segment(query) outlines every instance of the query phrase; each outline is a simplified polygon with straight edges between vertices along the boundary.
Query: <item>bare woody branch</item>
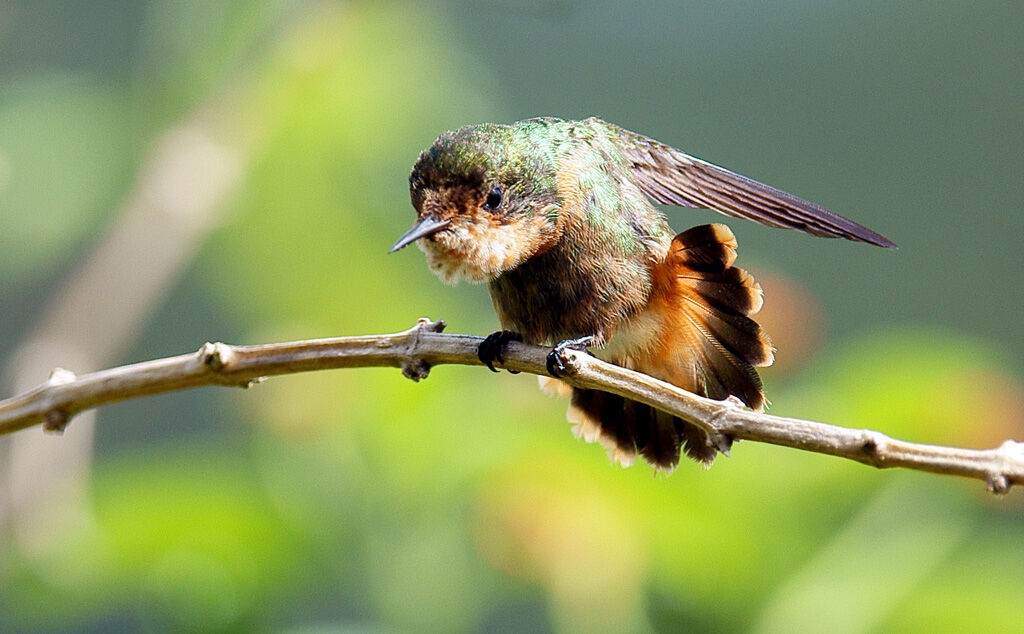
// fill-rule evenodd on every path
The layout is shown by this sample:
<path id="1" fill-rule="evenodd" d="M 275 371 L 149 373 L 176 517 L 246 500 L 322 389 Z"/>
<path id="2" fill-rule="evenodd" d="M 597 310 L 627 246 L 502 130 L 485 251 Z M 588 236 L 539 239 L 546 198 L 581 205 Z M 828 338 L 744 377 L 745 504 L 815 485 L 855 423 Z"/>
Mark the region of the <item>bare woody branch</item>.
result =
<path id="1" fill-rule="evenodd" d="M 0 435 L 42 423 L 45 430 L 61 431 L 76 413 L 112 402 L 201 386 L 218 385 L 246 387 L 268 376 L 326 369 L 383 366 L 397 367 L 412 380 L 424 379 L 432 366 L 443 364 L 481 365 L 476 353 L 481 337 L 442 333 L 444 322 L 421 319 L 412 329 L 396 334 L 322 339 L 248 346 L 207 343 L 196 353 L 128 365 L 79 376 L 58 367 L 46 383 L 22 394 L 0 402 Z M 566 350 L 562 356 L 570 374 L 563 379 L 571 385 L 610 392 L 656 407 L 703 428 L 717 447 L 727 453 L 734 439 L 750 440 L 842 457 L 879 468 L 897 467 L 981 479 L 993 493 L 1005 493 L 1014 485 L 1024 485 L 1024 443 L 1008 440 L 996 449 L 978 450 L 919 444 L 893 439 L 879 432 L 782 417 L 745 410 L 736 403 L 703 398 L 643 374 L 601 361 L 587 354 Z M 546 376 L 547 348 L 513 342 L 508 345 L 503 368 Z"/>

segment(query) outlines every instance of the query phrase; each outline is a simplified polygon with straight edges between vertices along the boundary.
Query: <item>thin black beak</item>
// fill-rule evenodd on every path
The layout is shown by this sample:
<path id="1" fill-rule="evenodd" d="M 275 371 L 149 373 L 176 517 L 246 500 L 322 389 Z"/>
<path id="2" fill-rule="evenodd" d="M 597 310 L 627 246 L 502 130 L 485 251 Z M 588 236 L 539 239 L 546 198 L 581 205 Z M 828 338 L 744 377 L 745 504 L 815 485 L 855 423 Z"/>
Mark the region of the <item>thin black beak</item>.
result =
<path id="1" fill-rule="evenodd" d="M 389 253 L 393 253 L 420 238 L 433 235 L 446 228 L 450 223 L 451 219 L 439 220 L 431 216 L 426 216 L 420 220 L 408 231 L 398 239 L 394 245 L 390 248 Z"/>

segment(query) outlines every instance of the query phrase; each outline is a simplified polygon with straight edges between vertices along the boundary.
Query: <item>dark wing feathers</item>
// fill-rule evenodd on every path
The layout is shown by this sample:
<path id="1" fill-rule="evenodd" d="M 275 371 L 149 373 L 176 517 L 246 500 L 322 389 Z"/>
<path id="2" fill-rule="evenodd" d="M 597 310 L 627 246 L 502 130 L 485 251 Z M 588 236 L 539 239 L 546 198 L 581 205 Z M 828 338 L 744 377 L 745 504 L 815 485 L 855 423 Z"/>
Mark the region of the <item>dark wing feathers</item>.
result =
<path id="1" fill-rule="evenodd" d="M 662 204 L 711 209 L 727 215 L 747 219 L 769 226 L 793 229 L 817 236 L 849 239 L 885 247 L 896 247 L 894 243 L 877 233 L 820 206 L 686 154 L 652 139 L 619 128 L 624 138 L 623 152 L 631 167 L 636 185 L 649 197 Z"/>

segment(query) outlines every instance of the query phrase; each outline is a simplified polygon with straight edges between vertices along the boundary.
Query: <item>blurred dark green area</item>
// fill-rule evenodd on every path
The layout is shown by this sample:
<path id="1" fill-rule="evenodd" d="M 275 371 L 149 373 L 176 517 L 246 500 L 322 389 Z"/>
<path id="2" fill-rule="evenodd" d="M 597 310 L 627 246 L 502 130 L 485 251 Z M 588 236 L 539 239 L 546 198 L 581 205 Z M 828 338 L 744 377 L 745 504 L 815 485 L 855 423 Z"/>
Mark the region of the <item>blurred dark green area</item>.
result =
<path id="1" fill-rule="evenodd" d="M 779 365 L 765 373 L 774 412 L 876 430 L 916 441 L 983 447 L 1024 436 L 1024 318 L 1020 317 L 1024 183 L 1024 5 L 1017 3 L 721 3 L 524 1 L 421 3 L 121 1 L 0 3 L 0 346 L 5 394 L 12 393 L 22 346 L 120 219 L 167 132 L 191 120 L 231 151 L 236 170 L 210 224 L 201 223 L 160 295 L 147 300 L 132 328 L 110 333 L 115 364 L 195 350 L 205 339 L 243 343 L 404 330 L 422 316 L 447 319 L 451 331 L 485 334 L 497 327 L 484 287 L 443 287 L 413 248 L 388 257 L 387 249 L 413 219 L 405 181 L 415 156 L 442 130 L 473 122 L 597 115 L 830 207 L 891 237 L 901 250 L 886 251 L 728 221 L 741 243 L 740 262 L 765 284 L 764 320 L 779 346 Z M 1019 631 L 1024 629 L 1024 506 L 1020 492 L 992 499 L 979 484 L 910 472 L 880 472 L 840 460 L 746 442 L 707 472 L 687 463 L 665 479 L 642 464 L 624 471 L 568 433 L 563 403 L 540 395 L 531 376 L 495 376 L 476 368 L 440 367 L 421 385 L 387 368 L 279 377 L 246 392 L 207 388 L 106 407 L 98 415 L 82 492 L 88 521 L 62 526 L 59 501 L 0 493 L 0 630 L 579 631 Z M 48 471 L 29 472 L 9 438 L 0 447 L 0 486 L 13 492 Z M 114 284 L 92 299 L 112 315 L 136 301 L 132 288 Z M 702 211 L 673 209 L 668 218 L 679 229 L 715 218 Z M 160 194 L 192 201 L 194 187 L 185 179 Z M 155 251 L 120 264 L 141 270 L 160 259 Z M 55 345 L 46 351 L 47 367 L 73 363 Z M 86 331 L 71 319 L 61 342 Z"/>

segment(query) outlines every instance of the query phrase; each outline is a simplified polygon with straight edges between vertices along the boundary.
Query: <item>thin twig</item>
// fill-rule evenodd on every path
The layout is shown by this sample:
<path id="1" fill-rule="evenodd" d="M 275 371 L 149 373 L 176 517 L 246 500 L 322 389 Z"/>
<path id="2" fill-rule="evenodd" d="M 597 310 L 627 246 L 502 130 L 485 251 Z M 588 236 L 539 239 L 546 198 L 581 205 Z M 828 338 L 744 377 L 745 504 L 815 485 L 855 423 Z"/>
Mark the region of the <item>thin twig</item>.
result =
<path id="1" fill-rule="evenodd" d="M 396 334 L 322 339 L 249 346 L 206 343 L 195 353 L 129 365 L 79 376 L 62 369 L 54 370 L 47 382 L 32 390 L 0 402 L 0 435 L 42 423 L 45 430 L 60 431 L 76 413 L 111 402 L 207 385 L 248 386 L 268 376 L 326 369 L 381 366 L 399 367 L 411 380 L 425 379 L 432 366 L 442 364 L 482 365 L 476 354 L 481 337 L 442 333 L 444 322 L 421 319 L 413 328 Z M 993 493 L 1005 493 L 1014 485 L 1024 484 L 1024 443 L 1008 440 L 996 449 L 980 450 L 936 446 L 899 441 L 876 431 L 854 429 L 748 411 L 733 402 L 703 398 L 666 383 L 572 350 L 565 350 L 562 359 L 569 371 L 564 380 L 574 386 L 611 392 L 659 408 L 703 428 L 717 447 L 727 453 L 733 439 L 750 440 L 842 457 L 879 468 L 897 467 L 981 479 Z M 548 348 L 511 342 L 506 350 L 504 368 L 546 376 Z"/>

